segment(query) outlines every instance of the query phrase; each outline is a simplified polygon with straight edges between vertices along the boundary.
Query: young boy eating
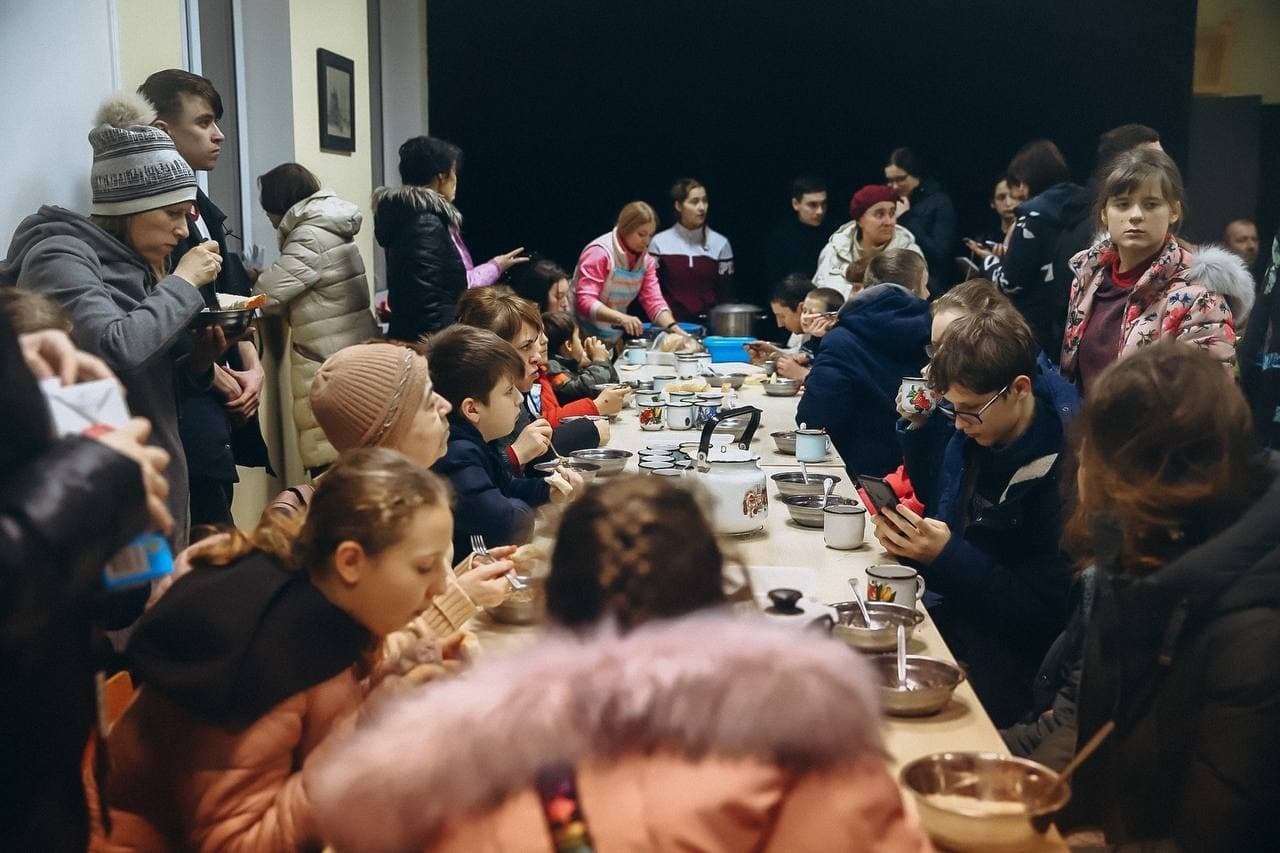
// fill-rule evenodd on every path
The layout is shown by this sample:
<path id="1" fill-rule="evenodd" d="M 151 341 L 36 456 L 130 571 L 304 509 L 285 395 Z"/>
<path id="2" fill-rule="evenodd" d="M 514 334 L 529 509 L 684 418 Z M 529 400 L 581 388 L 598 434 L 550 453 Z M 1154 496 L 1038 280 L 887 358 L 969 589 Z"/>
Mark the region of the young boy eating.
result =
<path id="1" fill-rule="evenodd" d="M 512 432 L 523 398 L 517 384 L 525 377 L 524 363 L 514 348 L 491 331 L 455 324 L 428 339 L 430 375 L 436 391 L 452 405 L 447 453 L 431 469 L 450 480 L 456 494 L 454 536 L 455 554 L 470 552 L 472 534 L 481 534 L 489 545 L 527 543 L 532 533 L 534 508 L 547 502 L 564 502 L 582 482 L 580 475 L 566 469 L 547 479 L 513 477 L 504 454 L 493 442 Z"/>
<path id="2" fill-rule="evenodd" d="M 563 404 L 577 400 L 595 397 L 598 393 L 593 386 L 618 382 L 618 376 L 609 358 L 608 348 L 595 336 L 582 339 L 579 326 L 571 313 L 563 311 L 542 313 L 549 355 L 546 371 L 559 401 Z"/>

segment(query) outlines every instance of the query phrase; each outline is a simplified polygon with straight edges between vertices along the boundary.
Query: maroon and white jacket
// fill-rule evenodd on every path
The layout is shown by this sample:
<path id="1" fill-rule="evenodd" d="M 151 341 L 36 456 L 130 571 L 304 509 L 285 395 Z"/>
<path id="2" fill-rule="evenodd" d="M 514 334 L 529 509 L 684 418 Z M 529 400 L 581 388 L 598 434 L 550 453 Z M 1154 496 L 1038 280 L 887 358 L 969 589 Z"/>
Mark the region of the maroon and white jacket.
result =
<path id="1" fill-rule="evenodd" d="M 647 251 L 657 259 L 659 280 L 669 305 L 679 321 L 694 321 L 717 303 L 732 301 L 734 265 L 732 248 L 727 238 L 705 226 L 695 231 L 678 224 L 655 235 Z"/>

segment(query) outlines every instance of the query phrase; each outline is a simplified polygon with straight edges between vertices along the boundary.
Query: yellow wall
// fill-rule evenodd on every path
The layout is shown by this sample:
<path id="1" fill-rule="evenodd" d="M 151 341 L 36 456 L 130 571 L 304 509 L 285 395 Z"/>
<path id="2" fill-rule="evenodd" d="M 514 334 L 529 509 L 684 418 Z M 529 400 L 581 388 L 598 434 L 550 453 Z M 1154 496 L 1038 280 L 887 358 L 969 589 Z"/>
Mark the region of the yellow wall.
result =
<path id="1" fill-rule="evenodd" d="M 1197 27 L 1202 30 L 1217 26 L 1233 14 L 1239 14 L 1232 48 L 1229 52 L 1224 89 L 1218 94 L 1231 95 L 1260 95 L 1264 103 L 1280 103 L 1280 71 L 1275 58 L 1280 55 L 1280 3 L 1275 0 L 1199 0 Z"/>
<path id="2" fill-rule="evenodd" d="M 174 0 L 116 0 L 122 88 L 132 92 L 154 71 L 170 68 L 186 68 L 186 62 L 182 52 L 183 4 Z"/>
<path id="3" fill-rule="evenodd" d="M 370 202 L 372 191 L 372 157 L 370 118 L 367 5 L 346 0 L 290 0 L 290 17 L 294 122 L 295 160 L 315 173 L 323 185 L 334 189 L 338 196 L 359 205 L 365 221 L 356 240 L 367 268 L 371 273 L 374 257 L 373 224 Z M 356 149 L 353 154 L 321 151 L 319 144 L 316 48 L 324 48 L 354 61 Z"/>

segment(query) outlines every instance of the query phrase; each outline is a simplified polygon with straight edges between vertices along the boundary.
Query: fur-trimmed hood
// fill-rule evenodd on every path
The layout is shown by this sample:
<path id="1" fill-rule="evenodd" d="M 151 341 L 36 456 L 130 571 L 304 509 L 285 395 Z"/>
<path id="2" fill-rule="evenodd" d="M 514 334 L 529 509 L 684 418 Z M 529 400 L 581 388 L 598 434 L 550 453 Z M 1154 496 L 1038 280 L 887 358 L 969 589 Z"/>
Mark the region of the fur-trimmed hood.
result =
<path id="1" fill-rule="evenodd" d="M 624 636 L 608 626 L 587 637 L 553 633 L 525 653 L 484 664 L 461 678 L 407 696 L 377 710 L 371 722 L 306 767 L 304 781 L 325 837 L 339 849 L 387 850 L 420 849 L 447 819 L 482 810 L 531 785 L 539 768 L 563 762 L 597 761 L 661 752 L 689 758 L 754 758 L 799 772 L 825 769 L 883 753 L 874 675 L 859 656 L 840 643 L 759 620 L 726 614 L 705 614 L 642 627 Z"/>
<path id="2" fill-rule="evenodd" d="M 402 206 L 412 212 L 428 211 L 436 214 L 445 219 L 452 228 L 461 228 L 462 216 L 456 207 L 440 193 L 426 186 L 404 185 L 396 187 L 380 187 L 375 190 L 372 197 L 373 209 L 383 216 L 387 215 L 397 206 Z"/>
<path id="3" fill-rule="evenodd" d="M 1195 248 L 1194 259 L 1186 271 L 1186 279 L 1226 298 L 1230 306 L 1236 327 L 1242 329 L 1255 300 L 1255 283 L 1244 260 L 1220 245 L 1205 244 Z"/>

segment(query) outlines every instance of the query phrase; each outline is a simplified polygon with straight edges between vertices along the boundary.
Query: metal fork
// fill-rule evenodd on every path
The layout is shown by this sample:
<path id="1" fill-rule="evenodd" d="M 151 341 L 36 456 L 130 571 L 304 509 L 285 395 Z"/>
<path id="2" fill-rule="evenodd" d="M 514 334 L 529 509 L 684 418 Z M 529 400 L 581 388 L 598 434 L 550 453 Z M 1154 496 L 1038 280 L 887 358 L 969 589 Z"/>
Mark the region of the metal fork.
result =
<path id="1" fill-rule="evenodd" d="M 496 562 L 495 558 L 490 555 L 483 537 L 481 534 L 471 534 L 470 539 L 471 546 L 475 555 L 481 558 L 484 562 L 489 563 Z M 508 581 L 514 589 L 526 589 L 527 583 L 523 580 L 513 570 L 508 572 L 505 576 Z"/>

